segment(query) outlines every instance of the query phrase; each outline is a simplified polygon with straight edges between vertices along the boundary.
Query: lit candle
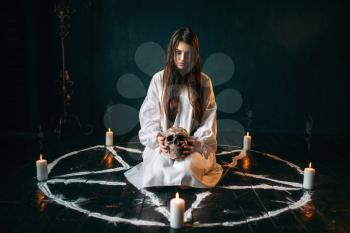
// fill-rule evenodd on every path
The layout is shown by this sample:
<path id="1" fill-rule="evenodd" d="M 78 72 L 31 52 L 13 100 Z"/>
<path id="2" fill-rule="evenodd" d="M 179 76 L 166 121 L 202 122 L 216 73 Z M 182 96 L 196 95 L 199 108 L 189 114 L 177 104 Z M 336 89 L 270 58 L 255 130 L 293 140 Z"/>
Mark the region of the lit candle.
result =
<path id="1" fill-rule="evenodd" d="M 184 199 L 179 198 L 179 193 L 177 192 L 175 198 L 171 199 L 170 206 L 170 224 L 171 228 L 179 229 L 179 228 L 183 227 L 184 223 L 184 217 L 185 203 Z"/>
<path id="2" fill-rule="evenodd" d="M 48 176 L 47 164 L 47 160 L 43 159 L 42 158 L 42 154 L 40 154 L 40 159 L 36 161 L 37 180 L 40 181 L 42 181 L 47 180 Z"/>
<path id="3" fill-rule="evenodd" d="M 309 164 L 309 167 L 304 169 L 304 173 L 303 186 L 304 189 L 312 189 L 313 187 L 314 180 L 315 174 L 315 169 L 311 167 L 311 161 Z"/>
<path id="4" fill-rule="evenodd" d="M 250 137 L 249 132 L 246 132 L 248 133 L 244 136 L 243 145 L 243 149 L 246 150 L 250 150 L 251 148 L 251 135 Z"/>
<path id="5" fill-rule="evenodd" d="M 106 133 L 106 146 L 113 146 L 113 133 L 110 128 L 109 128 L 107 132 Z"/>

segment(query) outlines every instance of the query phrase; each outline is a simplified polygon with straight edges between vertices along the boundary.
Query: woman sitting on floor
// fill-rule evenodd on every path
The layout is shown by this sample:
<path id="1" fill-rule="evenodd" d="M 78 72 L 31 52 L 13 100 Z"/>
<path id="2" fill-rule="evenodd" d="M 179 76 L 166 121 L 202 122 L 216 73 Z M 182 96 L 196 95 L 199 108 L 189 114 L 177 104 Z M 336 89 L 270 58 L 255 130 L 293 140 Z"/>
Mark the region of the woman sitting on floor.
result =
<path id="1" fill-rule="evenodd" d="M 216 134 L 217 127 L 216 118 L 216 112 L 217 108 L 210 78 L 200 70 L 200 58 L 198 37 L 188 28 L 180 28 L 172 35 L 168 47 L 165 68 L 153 76 L 145 99 L 141 107 L 139 116 L 141 128 L 139 132 L 140 141 L 145 147 L 142 157 L 144 161 L 124 173 L 126 177 L 137 189 L 155 186 L 183 186 L 199 188 L 210 188 L 215 186 L 220 180 L 222 173 L 222 167 L 216 163 L 216 151 L 217 147 Z M 190 134 L 189 143 L 184 149 L 182 158 L 176 159 L 170 159 L 168 148 L 164 143 L 164 138 L 162 133 L 172 127 L 182 127 Z"/>

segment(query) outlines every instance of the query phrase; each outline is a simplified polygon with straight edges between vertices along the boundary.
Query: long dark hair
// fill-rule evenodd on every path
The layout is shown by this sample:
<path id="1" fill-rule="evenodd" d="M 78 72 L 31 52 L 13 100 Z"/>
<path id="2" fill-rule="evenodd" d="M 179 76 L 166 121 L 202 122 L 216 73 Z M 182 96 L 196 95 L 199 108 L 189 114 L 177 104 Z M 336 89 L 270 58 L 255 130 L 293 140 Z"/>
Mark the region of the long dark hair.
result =
<path id="1" fill-rule="evenodd" d="M 179 110 L 179 91 L 181 85 L 186 85 L 188 89 L 188 96 L 193 109 L 193 114 L 192 118 L 199 122 L 200 122 L 203 114 L 203 96 L 201 86 L 201 77 L 200 60 L 199 41 L 197 35 L 189 28 L 181 28 L 175 31 L 170 40 L 168 45 L 163 80 L 163 89 L 162 106 L 169 123 L 172 124 L 175 120 L 175 118 Z M 189 72 L 185 74 L 180 73 L 177 68 L 174 60 L 175 52 L 179 42 L 183 42 L 193 47 L 195 53 L 191 61 Z"/>

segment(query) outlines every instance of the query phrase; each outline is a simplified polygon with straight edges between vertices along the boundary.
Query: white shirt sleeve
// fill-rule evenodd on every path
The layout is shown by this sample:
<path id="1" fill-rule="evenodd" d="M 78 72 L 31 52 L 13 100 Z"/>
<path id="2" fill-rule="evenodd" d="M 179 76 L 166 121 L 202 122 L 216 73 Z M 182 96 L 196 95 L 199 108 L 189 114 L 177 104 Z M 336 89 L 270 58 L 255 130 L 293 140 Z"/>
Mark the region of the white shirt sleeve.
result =
<path id="1" fill-rule="evenodd" d="M 140 141 L 143 145 L 154 149 L 158 147 L 157 138 L 157 134 L 162 131 L 161 128 L 161 107 L 160 109 L 161 104 L 160 100 L 161 86 L 161 82 L 159 72 L 153 76 L 147 92 L 147 96 L 146 96 L 142 105 L 140 109 L 139 115 L 140 125 L 141 128 L 139 132 L 139 137 Z"/>

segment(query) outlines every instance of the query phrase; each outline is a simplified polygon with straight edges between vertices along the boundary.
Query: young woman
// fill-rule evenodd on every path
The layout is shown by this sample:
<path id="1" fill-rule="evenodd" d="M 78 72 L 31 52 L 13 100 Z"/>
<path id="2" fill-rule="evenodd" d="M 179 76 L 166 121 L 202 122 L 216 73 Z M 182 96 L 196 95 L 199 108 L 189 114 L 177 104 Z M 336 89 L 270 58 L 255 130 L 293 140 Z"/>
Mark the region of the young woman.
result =
<path id="1" fill-rule="evenodd" d="M 222 173 L 222 168 L 216 161 L 215 153 L 217 148 L 216 133 L 217 129 L 216 116 L 216 102 L 210 78 L 200 70 L 200 58 L 198 37 L 188 28 L 180 28 L 172 35 L 168 47 L 165 68 L 153 76 L 145 99 L 141 107 L 139 116 L 141 128 L 139 132 L 140 141 L 145 147 L 143 154 L 143 161 L 125 173 L 126 178 L 138 189 L 155 186 L 185 186 L 199 188 L 210 188 L 215 186 L 220 180 Z M 171 160 L 168 155 L 168 149 L 164 144 L 164 138 L 161 133 L 171 127 L 182 127 L 190 134 L 189 145 L 185 147 L 182 159 Z"/>

